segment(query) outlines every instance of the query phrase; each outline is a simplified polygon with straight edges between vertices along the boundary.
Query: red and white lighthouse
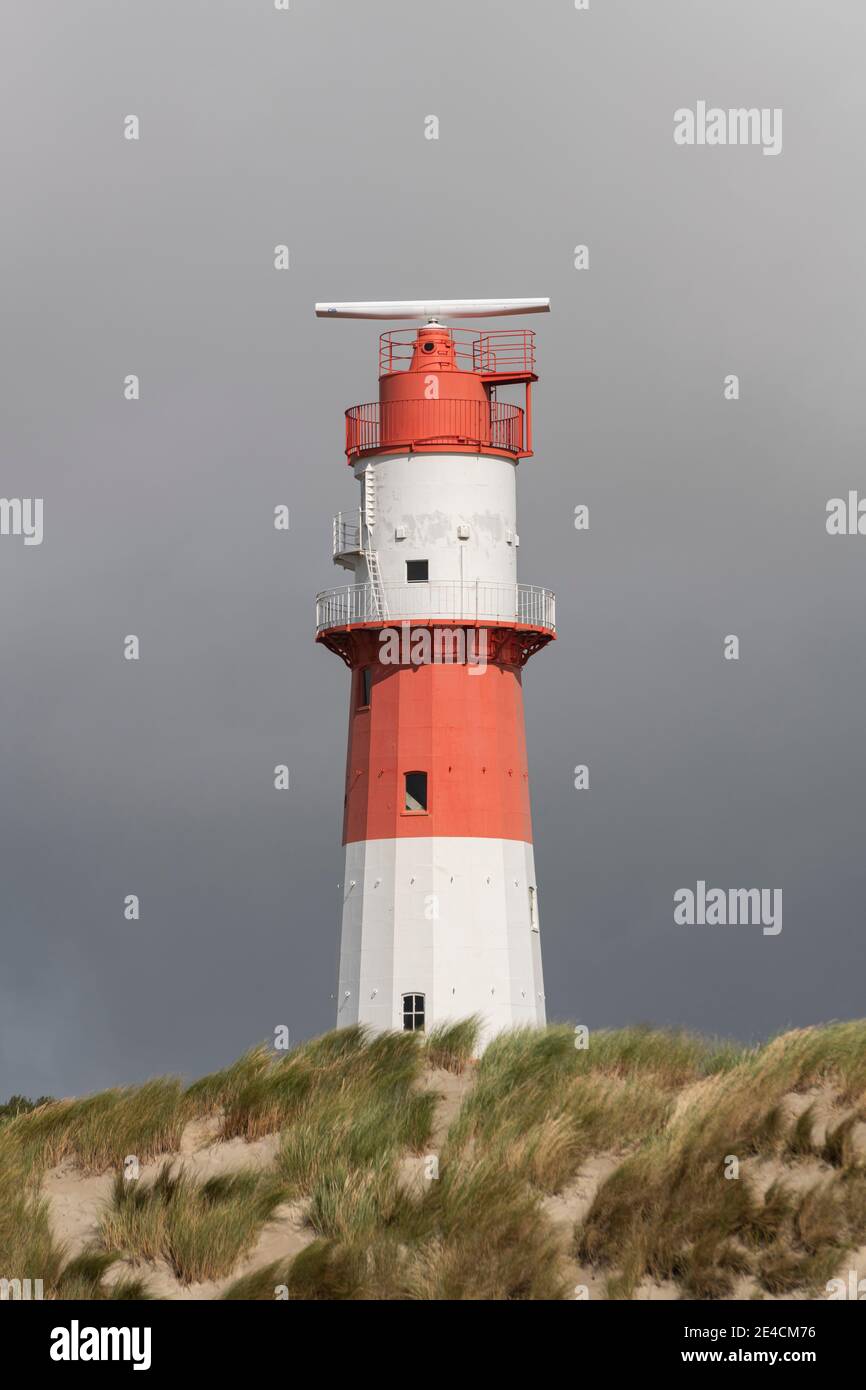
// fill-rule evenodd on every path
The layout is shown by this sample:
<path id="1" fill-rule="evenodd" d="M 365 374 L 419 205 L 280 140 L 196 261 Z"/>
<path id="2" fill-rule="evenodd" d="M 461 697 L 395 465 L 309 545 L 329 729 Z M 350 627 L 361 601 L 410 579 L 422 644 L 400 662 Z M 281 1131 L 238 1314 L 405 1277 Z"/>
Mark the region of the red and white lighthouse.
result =
<path id="1" fill-rule="evenodd" d="M 352 672 L 344 818 L 345 867 L 337 1025 L 361 1021 L 377 1029 L 421 1028 L 478 1013 L 484 1040 L 503 1027 L 545 1023 L 545 1013 L 523 706 L 522 671 L 529 657 L 555 636 L 554 595 L 517 579 L 516 481 L 518 461 L 531 456 L 531 391 L 535 376 L 534 332 L 523 330 L 463 330 L 446 327 L 441 319 L 546 311 L 547 299 L 316 305 L 318 316 L 426 320 L 422 327 L 386 332 L 380 337 L 379 400 L 346 411 L 346 454 L 360 488 L 359 505 L 333 519 L 333 560 L 351 572 L 352 582 L 317 596 L 317 639 L 339 655 Z M 497 398 L 502 387 L 523 388 L 523 407 Z"/>

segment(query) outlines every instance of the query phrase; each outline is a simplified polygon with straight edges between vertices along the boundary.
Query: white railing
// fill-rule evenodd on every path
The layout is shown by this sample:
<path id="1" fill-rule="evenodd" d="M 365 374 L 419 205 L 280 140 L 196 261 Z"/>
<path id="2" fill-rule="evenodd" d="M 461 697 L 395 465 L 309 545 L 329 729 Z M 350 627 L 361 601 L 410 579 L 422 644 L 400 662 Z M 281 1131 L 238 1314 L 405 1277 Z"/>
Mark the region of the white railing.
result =
<path id="1" fill-rule="evenodd" d="M 443 619 L 454 621 L 520 623 L 555 631 L 555 595 L 549 590 L 535 585 L 478 580 L 417 583 L 386 582 L 381 585 L 387 603 L 388 621 Z M 356 584 L 327 590 L 316 596 L 316 631 L 379 620 L 373 584 Z"/>
<path id="2" fill-rule="evenodd" d="M 333 555 L 335 559 L 340 556 L 346 556 L 360 553 L 362 549 L 362 524 L 360 507 L 352 511 L 340 512 L 334 516 L 332 526 Z"/>

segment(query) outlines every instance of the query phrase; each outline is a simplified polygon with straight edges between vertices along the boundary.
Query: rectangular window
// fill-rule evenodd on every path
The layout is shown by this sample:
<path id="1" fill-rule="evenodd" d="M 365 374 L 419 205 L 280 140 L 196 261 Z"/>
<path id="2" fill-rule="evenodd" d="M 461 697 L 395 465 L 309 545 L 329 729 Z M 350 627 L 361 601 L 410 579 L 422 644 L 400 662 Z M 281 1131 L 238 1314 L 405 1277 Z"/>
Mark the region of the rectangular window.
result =
<path id="1" fill-rule="evenodd" d="M 403 1009 L 403 1031 L 414 1031 L 423 1030 L 425 1025 L 425 995 L 416 993 L 402 995 Z"/>
<path id="2" fill-rule="evenodd" d="M 426 813 L 428 808 L 427 779 L 427 773 L 423 771 L 414 771 L 405 773 L 405 785 L 404 808 L 405 812 L 414 813 Z"/>
<path id="3" fill-rule="evenodd" d="M 536 918 L 536 889 L 534 885 L 530 885 L 528 889 L 529 901 L 529 917 L 530 929 L 534 931 L 538 930 Z"/>
<path id="4" fill-rule="evenodd" d="M 407 582 L 412 583 L 424 583 L 428 582 L 428 576 L 429 562 L 426 560 L 411 560 L 406 562 Z"/>
<path id="5" fill-rule="evenodd" d="M 359 675 L 358 690 L 358 701 L 359 707 L 365 707 L 370 705 L 371 700 L 372 678 L 372 672 L 370 667 L 361 668 Z"/>

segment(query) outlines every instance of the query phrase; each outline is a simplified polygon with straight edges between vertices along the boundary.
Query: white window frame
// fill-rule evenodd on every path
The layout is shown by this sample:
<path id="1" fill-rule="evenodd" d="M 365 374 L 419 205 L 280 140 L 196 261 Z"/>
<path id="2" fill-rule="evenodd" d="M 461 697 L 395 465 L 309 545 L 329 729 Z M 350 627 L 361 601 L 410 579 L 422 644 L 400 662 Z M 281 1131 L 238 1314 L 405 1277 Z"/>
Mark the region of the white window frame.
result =
<path id="1" fill-rule="evenodd" d="M 426 1031 L 426 995 L 420 991 L 410 991 L 402 994 L 401 999 L 401 1023 L 404 1031 Z M 411 1016 L 413 1024 L 411 1029 L 406 1026 L 407 1015 Z M 411 1010 L 406 1007 L 407 999 L 412 1001 Z M 420 999 L 421 1003 L 420 1011 L 416 1001 Z M 417 1023 L 419 1016 L 421 1020 L 420 1028 Z"/>

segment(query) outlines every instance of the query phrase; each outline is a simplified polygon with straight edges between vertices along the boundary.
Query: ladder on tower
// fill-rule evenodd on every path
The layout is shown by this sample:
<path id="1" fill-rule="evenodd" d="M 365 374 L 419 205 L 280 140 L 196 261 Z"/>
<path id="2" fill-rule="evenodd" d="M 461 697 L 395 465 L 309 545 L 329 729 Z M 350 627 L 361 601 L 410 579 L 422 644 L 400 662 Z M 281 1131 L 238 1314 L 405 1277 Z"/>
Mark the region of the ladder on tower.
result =
<path id="1" fill-rule="evenodd" d="M 387 619 L 389 615 L 374 537 L 376 518 L 376 500 L 374 470 L 369 463 L 364 472 L 364 527 L 363 550 L 370 582 L 373 613 L 376 618 Z"/>

